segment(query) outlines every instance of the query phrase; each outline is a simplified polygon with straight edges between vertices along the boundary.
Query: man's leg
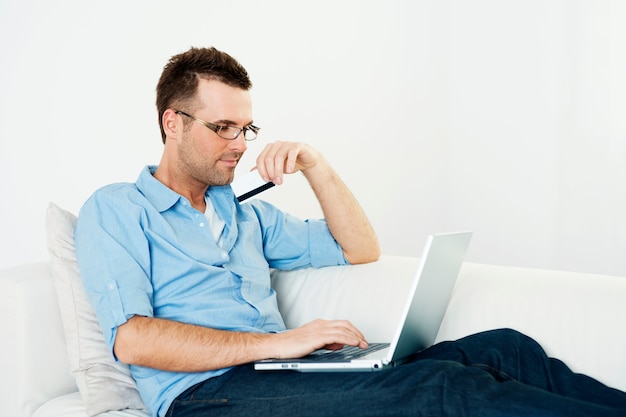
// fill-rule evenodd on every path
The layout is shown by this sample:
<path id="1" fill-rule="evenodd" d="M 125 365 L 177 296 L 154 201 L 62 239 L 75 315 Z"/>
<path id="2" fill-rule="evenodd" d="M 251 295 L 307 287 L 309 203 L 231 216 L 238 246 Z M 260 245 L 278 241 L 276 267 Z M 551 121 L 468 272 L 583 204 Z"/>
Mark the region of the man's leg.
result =
<path id="1" fill-rule="evenodd" d="M 524 353 L 528 339 L 511 330 L 484 333 L 454 342 L 435 346 L 417 355 L 414 361 L 390 370 L 371 373 L 333 373 L 255 372 L 251 365 L 239 367 L 222 376 L 198 385 L 180 396 L 171 407 L 168 417 L 228 416 L 326 416 L 347 415 L 370 416 L 409 416 L 416 415 L 439 416 L 569 416 L 624 416 L 626 412 L 608 405 L 567 397 L 549 392 L 542 378 L 525 369 L 520 372 L 519 367 L 532 368 L 536 366 L 535 360 Z M 610 404 L 619 404 L 626 394 L 610 390 L 594 381 L 598 386 L 611 392 Z M 501 350 L 509 350 L 508 345 L 519 346 L 523 360 Z M 559 375 L 560 383 L 567 382 L 568 375 Z M 487 353 L 491 345 L 496 346 L 495 352 Z"/>
<path id="2" fill-rule="evenodd" d="M 573 373 L 561 360 L 548 357 L 542 347 L 535 341 L 522 333 L 509 329 L 500 329 L 480 333 L 463 338 L 457 341 L 440 343 L 416 355 L 416 360 L 427 359 L 439 359 L 452 360 L 470 366 L 481 367 L 503 381 L 510 379 L 544 390 L 564 396 L 580 400 L 619 408 L 626 409 L 626 393 L 608 387 L 585 375 Z"/>

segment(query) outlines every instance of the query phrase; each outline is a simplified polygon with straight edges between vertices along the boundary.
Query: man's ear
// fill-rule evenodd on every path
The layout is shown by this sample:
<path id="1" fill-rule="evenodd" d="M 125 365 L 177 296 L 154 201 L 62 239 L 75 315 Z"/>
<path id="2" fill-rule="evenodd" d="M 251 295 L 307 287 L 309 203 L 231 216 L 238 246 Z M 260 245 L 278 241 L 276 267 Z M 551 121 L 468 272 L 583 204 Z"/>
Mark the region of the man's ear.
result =
<path id="1" fill-rule="evenodd" d="M 177 134 L 182 133 L 182 119 L 177 115 L 175 111 L 171 109 L 168 109 L 163 113 L 162 120 L 163 127 L 166 137 L 173 138 L 177 138 Z"/>

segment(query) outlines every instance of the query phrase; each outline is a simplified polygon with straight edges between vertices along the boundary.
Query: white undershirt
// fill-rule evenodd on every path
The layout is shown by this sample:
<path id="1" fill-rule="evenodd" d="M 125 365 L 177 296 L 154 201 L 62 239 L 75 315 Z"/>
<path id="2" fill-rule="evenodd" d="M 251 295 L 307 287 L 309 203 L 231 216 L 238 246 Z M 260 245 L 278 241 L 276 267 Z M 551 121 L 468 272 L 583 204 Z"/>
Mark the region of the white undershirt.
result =
<path id="1" fill-rule="evenodd" d="M 220 218 L 215 210 L 213 205 L 211 201 L 208 197 L 205 197 L 206 208 L 205 211 L 205 216 L 208 222 L 211 229 L 212 236 L 213 236 L 217 244 L 221 247 L 221 237 L 225 224 L 225 222 Z"/>

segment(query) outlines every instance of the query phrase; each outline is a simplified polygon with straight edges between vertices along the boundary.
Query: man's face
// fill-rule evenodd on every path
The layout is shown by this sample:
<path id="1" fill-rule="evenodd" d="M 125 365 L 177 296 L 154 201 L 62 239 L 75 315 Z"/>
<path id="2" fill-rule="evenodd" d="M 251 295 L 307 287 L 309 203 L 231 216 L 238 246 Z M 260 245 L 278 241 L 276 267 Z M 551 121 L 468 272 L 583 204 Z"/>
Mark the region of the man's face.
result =
<path id="1" fill-rule="evenodd" d="M 200 123 L 194 121 L 177 142 L 178 152 L 178 168 L 198 182 L 208 185 L 225 185 L 231 183 L 234 177 L 234 171 L 241 157 L 247 148 L 243 132 L 237 139 L 231 140 L 223 139 L 216 133 Z M 197 95 L 201 108 L 189 114 L 199 119 L 218 125 L 227 125 L 242 128 L 252 123 L 252 106 L 249 92 L 214 80 L 209 81 L 201 79 L 198 86 Z M 188 108 L 179 110 L 189 113 Z"/>

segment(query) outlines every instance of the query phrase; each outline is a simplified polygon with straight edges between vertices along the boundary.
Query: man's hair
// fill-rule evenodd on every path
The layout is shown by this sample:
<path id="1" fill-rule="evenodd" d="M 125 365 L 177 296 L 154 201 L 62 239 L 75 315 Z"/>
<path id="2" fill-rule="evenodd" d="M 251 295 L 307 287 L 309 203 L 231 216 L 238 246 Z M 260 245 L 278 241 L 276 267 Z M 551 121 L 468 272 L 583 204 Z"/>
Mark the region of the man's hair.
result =
<path id="1" fill-rule="evenodd" d="M 170 108 L 178 108 L 183 107 L 185 111 L 194 111 L 198 104 L 196 96 L 199 79 L 216 80 L 231 86 L 247 90 L 251 88 L 252 84 L 245 68 L 231 56 L 214 48 L 192 48 L 186 52 L 173 56 L 165 66 L 156 88 L 157 95 L 156 102 L 162 139 L 164 144 L 166 138 L 163 126 L 162 118 L 165 111 Z"/>

